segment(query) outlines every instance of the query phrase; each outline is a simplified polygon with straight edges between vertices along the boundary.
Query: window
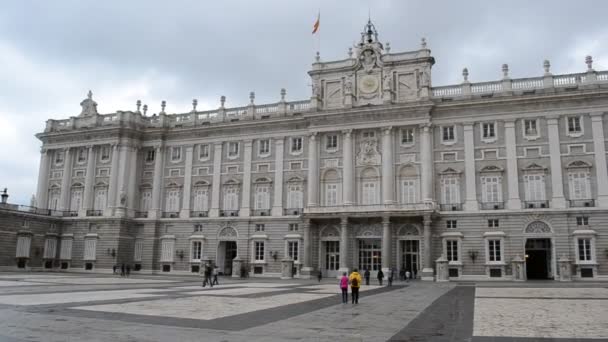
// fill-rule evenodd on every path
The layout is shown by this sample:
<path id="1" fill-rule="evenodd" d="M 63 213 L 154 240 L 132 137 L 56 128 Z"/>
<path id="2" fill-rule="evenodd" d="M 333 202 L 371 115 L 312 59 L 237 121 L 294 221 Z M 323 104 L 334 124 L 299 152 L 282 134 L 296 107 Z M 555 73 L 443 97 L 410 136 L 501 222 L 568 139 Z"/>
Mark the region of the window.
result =
<path id="1" fill-rule="evenodd" d="M 382 254 L 381 247 L 381 240 L 377 239 L 359 239 L 359 269 L 366 269 L 372 271 L 377 271 L 381 269 Z M 337 240 L 336 243 L 340 243 Z M 339 260 L 336 261 L 339 263 Z"/>
<path id="2" fill-rule="evenodd" d="M 577 226 L 588 226 L 589 224 L 589 219 L 588 217 L 580 216 L 578 217 L 576 217 Z"/>
<path id="3" fill-rule="evenodd" d="M 140 205 L 141 211 L 146 211 L 150 210 L 152 194 L 152 191 L 148 189 L 141 191 L 141 203 Z"/>
<path id="4" fill-rule="evenodd" d="M 171 160 L 172 162 L 176 162 L 181 160 L 181 147 L 172 147 L 171 150 Z"/>
<path id="5" fill-rule="evenodd" d="M 238 210 L 238 193 L 237 188 L 233 186 L 230 186 L 225 189 L 224 200 L 224 210 Z"/>
<path id="6" fill-rule="evenodd" d="M 501 182 L 502 180 L 500 176 L 485 176 L 481 177 L 482 193 L 482 201 L 485 203 L 495 203 L 502 202 L 502 186 Z"/>
<path id="7" fill-rule="evenodd" d="M 62 164 L 64 162 L 64 158 L 65 154 L 64 151 L 56 151 L 55 154 L 55 164 Z"/>
<path id="8" fill-rule="evenodd" d="M 271 208 L 270 207 L 270 201 L 269 186 L 267 185 L 259 185 L 256 187 L 255 200 L 255 209 L 259 210 L 263 210 Z"/>
<path id="9" fill-rule="evenodd" d="M 134 256 L 133 261 L 138 262 L 142 260 L 143 250 L 144 245 L 144 241 L 141 239 L 136 239 L 135 241 L 134 252 Z"/>
<path id="10" fill-rule="evenodd" d="M 85 239 L 84 258 L 84 260 L 96 260 L 96 251 L 97 239 L 93 238 L 94 239 L 88 238 L 90 239 Z"/>
<path id="11" fill-rule="evenodd" d="M 337 204 L 337 184 L 326 184 L 325 193 L 325 202 L 326 206 L 336 206 Z"/>
<path id="12" fill-rule="evenodd" d="M 378 202 L 377 189 L 376 182 L 363 182 L 362 187 L 362 204 L 364 205 L 368 205 L 377 204 Z"/>
<path id="13" fill-rule="evenodd" d="M 373 131 L 365 131 L 362 133 L 362 137 L 365 138 L 374 138 L 375 136 L 375 132 Z"/>
<path id="14" fill-rule="evenodd" d="M 567 125 L 568 133 L 571 134 L 582 134 L 581 118 L 577 116 L 573 116 L 571 117 L 567 117 Z"/>
<path id="15" fill-rule="evenodd" d="M 200 261 L 200 260 L 202 256 L 202 241 L 192 241 L 191 246 L 191 260 L 194 261 Z"/>
<path id="16" fill-rule="evenodd" d="M 290 184 L 288 187 L 287 204 L 287 208 L 290 209 L 298 209 L 303 208 L 303 198 L 302 185 L 300 184 Z"/>
<path id="17" fill-rule="evenodd" d="M 293 170 L 301 170 L 302 168 L 302 163 L 300 162 L 292 162 L 294 163 L 290 163 L 290 169 Z"/>
<path id="18" fill-rule="evenodd" d="M 455 127 L 453 126 L 443 126 L 442 129 L 442 141 L 445 142 L 454 142 L 455 140 Z"/>
<path id="19" fill-rule="evenodd" d="M 409 145 L 414 143 L 414 130 L 411 128 L 403 128 L 405 129 L 401 129 L 401 144 L 404 145 Z"/>
<path id="20" fill-rule="evenodd" d="M 487 241 L 488 245 L 488 261 L 491 262 L 500 262 L 502 261 L 501 250 L 501 240 L 499 239 L 492 239 Z"/>
<path id="21" fill-rule="evenodd" d="M 255 261 L 264 261 L 264 242 L 262 241 L 255 241 L 254 243 Z"/>
<path id="22" fill-rule="evenodd" d="M 83 189 L 79 187 L 80 188 L 72 189 L 70 203 L 70 211 L 78 211 L 80 208 L 81 210 L 82 202 Z"/>
<path id="23" fill-rule="evenodd" d="M 327 135 L 326 138 L 326 150 L 337 150 L 338 146 L 338 136 L 334 134 L 330 135 Z"/>
<path id="24" fill-rule="evenodd" d="M 524 174 L 525 192 L 526 196 L 526 200 L 531 201 L 545 201 L 545 178 L 544 174 L 529 174 L 525 175 Z"/>
<path id="25" fill-rule="evenodd" d="M 289 231 L 298 231 L 299 229 L 299 225 L 296 223 L 291 223 L 287 226 L 289 227 Z"/>
<path id="26" fill-rule="evenodd" d="M 288 250 L 288 257 L 295 261 L 298 261 L 298 249 L 299 245 L 298 241 L 288 241 L 288 246 L 287 244 Z"/>
<path id="27" fill-rule="evenodd" d="M 239 143 L 237 142 L 229 142 L 228 147 L 228 157 L 232 158 L 236 158 L 238 156 L 239 152 Z"/>
<path id="28" fill-rule="evenodd" d="M 590 199 L 591 197 L 590 179 L 589 172 L 585 171 L 578 172 L 571 172 L 568 174 L 570 191 L 570 199 L 575 200 L 579 200 Z"/>
<path id="29" fill-rule="evenodd" d="M 418 202 L 418 193 L 417 189 L 418 187 L 418 183 L 416 179 L 405 179 L 407 180 L 402 180 L 401 185 L 401 203 L 406 204 L 413 204 Z"/>
<path id="30" fill-rule="evenodd" d="M 166 212 L 175 212 L 179 211 L 180 197 L 180 193 L 179 189 L 168 189 L 167 193 L 166 202 Z"/>
<path id="31" fill-rule="evenodd" d="M 81 177 L 79 178 L 85 177 L 86 172 L 84 171 L 86 170 L 75 170 L 75 177 Z"/>
<path id="32" fill-rule="evenodd" d="M 446 240 L 446 256 L 449 262 L 455 262 L 459 261 L 458 248 L 458 241 L 456 240 Z"/>
<path id="33" fill-rule="evenodd" d="M 77 162 L 80 163 L 84 163 L 87 159 L 87 150 L 84 148 L 79 148 L 77 154 Z"/>
<path id="34" fill-rule="evenodd" d="M 524 136 L 529 137 L 535 137 L 539 136 L 539 134 L 537 126 L 537 120 L 535 119 L 525 119 L 523 122 Z"/>
<path id="35" fill-rule="evenodd" d="M 155 158 L 155 150 L 153 149 L 149 149 L 151 150 L 147 150 L 146 155 L 146 159 L 144 160 L 148 163 L 154 162 Z"/>
<path id="36" fill-rule="evenodd" d="M 498 228 L 499 226 L 499 220 L 497 219 L 488 219 L 488 227 L 491 228 Z"/>
<path id="37" fill-rule="evenodd" d="M 495 139 L 496 137 L 495 127 L 495 123 L 483 123 L 482 126 L 482 138 L 485 139 Z"/>
<path id="38" fill-rule="evenodd" d="M 263 140 L 259 140 L 258 145 L 258 154 L 261 156 L 266 156 L 270 154 L 270 141 L 269 139 L 265 139 Z"/>
<path id="39" fill-rule="evenodd" d="M 195 187 L 194 192 L 193 211 L 207 211 L 208 209 L 208 189 L 206 188 L 196 188 Z"/>
<path id="40" fill-rule="evenodd" d="M 255 231 L 257 232 L 261 232 L 265 231 L 265 224 L 255 224 Z"/>
<path id="41" fill-rule="evenodd" d="M 446 223 L 446 228 L 449 229 L 456 229 L 457 227 L 457 220 L 447 220 Z"/>
<path id="42" fill-rule="evenodd" d="M 459 180 L 457 176 L 446 176 L 441 179 L 442 192 L 442 196 L 443 204 L 460 204 L 460 193 Z"/>
<path id="43" fill-rule="evenodd" d="M 108 146 L 103 146 L 101 147 L 100 160 L 103 161 L 108 161 L 110 158 L 110 147 Z"/>
<path id="44" fill-rule="evenodd" d="M 291 153 L 294 154 L 298 154 L 302 152 L 303 150 L 303 141 L 302 137 L 292 137 L 291 140 Z"/>
<path id="45" fill-rule="evenodd" d="M 200 145 L 199 146 L 199 160 L 206 160 L 210 158 L 210 148 L 209 144 L 202 144 Z"/>
<path id="46" fill-rule="evenodd" d="M 171 239 L 163 239 L 161 245 L 161 262 L 173 262 L 174 254 L 174 250 L 175 240 Z"/>
<path id="47" fill-rule="evenodd" d="M 108 177 L 110 173 L 109 170 L 110 169 L 99 169 L 98 172 L 98 176 L 103 177 Z"/>
<path id="48" fill-rule="evenodd" d="M 63 260 L 69 260 L 71 259 L 73 239 L 69 238 L 65 238 L 61 240 L 60 251 L 60 259 Z"/>
<path id="49" fill-rule="evenodd" d="M 578 241 L 578 260 L 581 261 L 592 261 L 591 246 L 591 239 L 589 238 L 579 238 Z"/>
<path id="50" fill-rule="evenodd" d="M 182 174 L 181 173 L 180 169 L 174 169 L 170 170 L 170 176 L 173 177 L 178 177 Z"/>
<path id="51" fill-rule="evenodd" d="M 203 225 L 201 224 L 195 224 L 194 227 L 194 232 L 202 232 L 203 228 Z"/>
<path id="52" fill-rule="evenodd" d="M 93 209 L 99 211 L 104 210 L 106 207 L 107 192 L 107 188 L 103 187 L 104 188 L 96 188 L 95 191 L 94 204 Z M 142 192 L 142 196 L 144 195 Z"/>

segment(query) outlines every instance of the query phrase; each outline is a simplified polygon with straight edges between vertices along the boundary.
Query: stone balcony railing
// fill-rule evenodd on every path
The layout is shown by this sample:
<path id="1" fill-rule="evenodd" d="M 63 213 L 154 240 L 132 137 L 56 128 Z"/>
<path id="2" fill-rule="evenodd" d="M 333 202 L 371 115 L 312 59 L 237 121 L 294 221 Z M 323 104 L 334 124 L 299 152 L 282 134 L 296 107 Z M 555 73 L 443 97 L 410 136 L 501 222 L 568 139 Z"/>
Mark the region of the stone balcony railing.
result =
<path id="1" fill-rule="evenodd" d="M 431 211 L 435 209 L 435 205 L 432 203 L 414 203 L 410 204 L 388 204 L 366 205 L 352 205 L 330 206 L 308 207 L 304 209 L 304 214 L 329 214 L 352 213 L 363 213 L 386 212 L 406 212 L 427 211 Z"/>

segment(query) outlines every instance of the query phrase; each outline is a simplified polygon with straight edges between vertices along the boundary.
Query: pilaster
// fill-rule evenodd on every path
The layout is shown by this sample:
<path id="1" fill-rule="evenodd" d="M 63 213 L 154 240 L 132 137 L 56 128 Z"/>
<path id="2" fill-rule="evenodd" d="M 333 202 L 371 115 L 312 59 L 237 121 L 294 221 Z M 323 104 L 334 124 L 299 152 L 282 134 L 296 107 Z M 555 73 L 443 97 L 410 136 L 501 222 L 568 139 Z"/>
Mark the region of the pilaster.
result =
<path id="1" fill-rule="evenodd" d="M 274 216 L 283 216 L 283 169 L 284 147 L 284 136 L 279 138 L 275 138 L 275 165 L 274 188 L 273 205 L 271 215 Z"/>
<path id="2" fill-rule="evenodd" d="M 190 218 L 190 210 L 191 206 L 190 202 L 191 198 L 192 178 L 193 151 L 194 146 L 186 146 L 185 160 L 185 164 L 184 183 L 183 192 L 182 205 L 180 213 L 180 218 Z"/>
<path id="3" fill-rule="evenodd" d="M 605 139 L 603 125 L 603 112 L 591 113 L 592 129 L 594 146 L 594 153 L 596 168 L 597 190 L 597 206 L 602 207 L 608 207 L 608 176 L 606 160 Z"/>
<path id="4" fill-rule="evenodd" d="M 339 271 L 337 277 L 340 278 L 344 272 L 349 273 L 349 267 L 350 261 L 348 257 L 348 217 L 342 215 L 340 225 L 341 229 L 340 234 L 340 264 Z"/>
<path id="5" fill-rule="evenodd" d="M 434 281 L 434 274 L 432 258 L 432 250 L 431 227 L 431 219 L 430 215 L 425 215 L 423 219 L 423 225 L 424 253 L 423 268 L 421 276 L 421 279 L 427 281 Z"/>
<path id="6" fill-rule="evenodd" d="M 479 209 L 476 191 L 476 180 L 474 140 L 474 127 L 472 123 L 464 124 L 464 136 L 465 168 L 465 181 L 466 185 L 465 198 L 465 211 L 475 211 Z"/>
<path id="7" fill-rule="evenodd" d="M 221 185 L 221 175 L 222 147 L 222 143 L 217 143 L 214 145 L 213 168 L 212 188 L 211 201 L 211 205 L 209 213 L 209 217 L 219 217 L 219 204 Z"/>
<path id="8" fill-rule="evenodd" d="M 163 185 L 163 181 L 162 177 L 164 166 L 163 168 L 164 160 L 164 147 L 160 145 L 156 147 L 155 155 L 154 176 L 153 180 L 152 199 L 151 209 L 148 216 L 150 218 L 160 218 L 161 214 L 161 194 Z"/>
<path id="9" fill-rule="evenodd" d="M 383 216 L 382 219 L 383 234 L 382 243 L 382 258 L 381 264 L 382 270 L 386 277 L 388 277 L 390 272 L 391 262 L 392 258 L 391 247 L 391 225 L 389 216 Z"/>
<path id="10" fill-rule="evenodd" d="M 312 277 L 313 270 L 312 265 L 312 242 L 311 223 L 310 219 L 305 219 L 302 226 L 303 226 L 303 261 L 304 264 L 301 270 L 301 278 L 308 279 Z"/>
<path id="11" fill-rule="evenodd" d="M 70 148 L 66 148 L 64 151 L 64 167 L 62 179 L 60 201 L 60 210 L 65 211 L 69 210 L 70 189 L 72 166 L 72 160 L 70 150 Z"/>
<path id="12" fill-rule="evenodd" d="M 392 127 L 383 128 L 382 141 L 382 195 L 384 204 L 395 204 L 394 165 L 393 140 Z"/>
<path id="13" fill-rule="evenodd" d="M 565 208 L 566 206 L 563 189 L 563 181 L 561 159 L 561 151 L 560 147 L 558 117 L 547 117 L 550 158 L 551 172 L 552 195 L 551 204 L 551 208 Z"/>
<path id="14" fill-rule="evenodd" d="M 433 190 L 433 177 L 434 173 L 432 163 L 433 156 L 432 155 L 432 127 L 428 124 L 424 124 L 420 126 L 421 136 L 420 156 L 421 162 L 421 189 L 422 199 L 424 203 L 433 202 L 434 197 Z"/>
<path id="15" fill-rule="evenodd" d="M 47 198 L 48 192 L 49 168 L 49 160 L 50 162 L 49 154 L 49 150 L 43 147 L 40 151 L 41 153 L 39 169 L 38 178 L 36 198 L 36 207 L 43 209 L 48 208 Z"/>
<path id="16" fill-rule="evenodd" d="M 505 121 L 505 138 L 507 175 L 508 198 L 507 203 L 507 208 L 512 210 L 521 209 L 521 203 L 519 191 L 519 184 L 517 160 L 516 147 L 515 121 Z"/>
<path id="17" fill-rule="evenodd" d="M 114 197 L 110 199 L 114 203 L 113 207 L 115 207 L 113 215 L 118 216 L 124 216 L 126 213 L 126 205 L 128 180 L 130 152 L 132 147 L 125 145 L 119 147 L 119 151 L 120 155 L 119 157 L 118 172 L 118 182 L 117 191 Z M 123 198 L 124 197 L 125 201 L 123 204 Z"/>
<path id="18" fill-rule="evenodd" d="M 351 129 L 342 131 L 343 135 L 343 182 L 342 186 L 343 194 L 343 201 L 344 205 L 354 205 L 354 199 L 353 192 L 355 184 L 354 183 L 354 167 L 353 152 L 352 131 Z"/>
<path id="19" fill-rule="evenodd" d="M 251 174 L 252 148 L 253 144 L 252 140 L 244 141 L 244 158 L 243 163 L 244 167 L 243 176 L 241 207 L 239 212 L 239 216 L 244 217 L 250 216 L 251 212 L 250 208 L 251 194 Z"/>
<path id="20" fill-rule="evenodd" d="M 315 207 L 319 205 L 319 195 L 318 191 L 319 183 L 319 173 L 318 148 L 317 133 L 315 132 L 309 136 L 309 147 L 308 170 L 308 174 L 307 185 L 308 189 L 307 193 L 308 197 L 308 207 Z"/>
<path id="21" fill-rule="evenodd" d="M 86 216 L 87 210 L 91 210 L 93 207 L 93 193 L 95 177 L 95 170 L 96 158 L 95 149 L 93 145 L 88 146 L 87 163 L 86 175 L 84 187 L 84 196 L 83 204 L 82 208 L 79 213 L 79 216 Z"/>
<path id="22" fill-rule="evenodd" d="M 140 156 L 140 147 L 134 147 L 133 152 L 129 161 L 130 162 L 129 169 L 129 182 L 127 192 L 127 205 L 128 211 L 130 211 L 129 215 L 133 216 L 135 211 L 139 210 L 136 199 L 136 195 L 138 187 L 139 187 L 140 179 L 137 178 L 139 164 L 142 159 Z"/>

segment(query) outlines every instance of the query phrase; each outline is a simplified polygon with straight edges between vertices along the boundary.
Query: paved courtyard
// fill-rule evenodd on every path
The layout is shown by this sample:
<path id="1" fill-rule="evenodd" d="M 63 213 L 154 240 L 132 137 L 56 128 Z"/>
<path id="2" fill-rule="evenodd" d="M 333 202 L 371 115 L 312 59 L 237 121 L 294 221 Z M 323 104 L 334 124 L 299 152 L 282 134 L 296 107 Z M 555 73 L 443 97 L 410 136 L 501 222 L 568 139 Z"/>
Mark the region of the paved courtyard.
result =
<path id="1" fill-rule="evenodd" d="M 341 304 L 336 281 L 325 278 L 322 283 L 302 280 L 250 279 L 246 280 L 220 279 L 221 286 L 202 288 L 198 279 L 190 277 L 140 276 L 128 278 L 114 276 L 53 273 L 0 273 L 0 341 L 314 341 L 608 341 L 608 284 L 539 282 L 517 283 L 455 283 L 397 282 L 393 287 L 363 286 L 359 305 Z"/>

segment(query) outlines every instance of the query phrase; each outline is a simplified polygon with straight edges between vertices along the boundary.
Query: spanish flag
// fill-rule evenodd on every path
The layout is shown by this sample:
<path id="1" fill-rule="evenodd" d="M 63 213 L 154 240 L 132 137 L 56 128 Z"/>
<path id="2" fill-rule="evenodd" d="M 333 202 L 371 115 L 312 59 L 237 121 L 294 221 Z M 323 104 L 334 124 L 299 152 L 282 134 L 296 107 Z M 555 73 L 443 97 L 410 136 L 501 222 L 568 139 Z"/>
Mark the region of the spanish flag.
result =
<path id="1" fill-rule="evenodd" d="M 313 29 L 312 34 L 314 34 L 319 30 L 320 22 L 320 13 L 319 11 L 317 19 L 313 26 Z"/>

